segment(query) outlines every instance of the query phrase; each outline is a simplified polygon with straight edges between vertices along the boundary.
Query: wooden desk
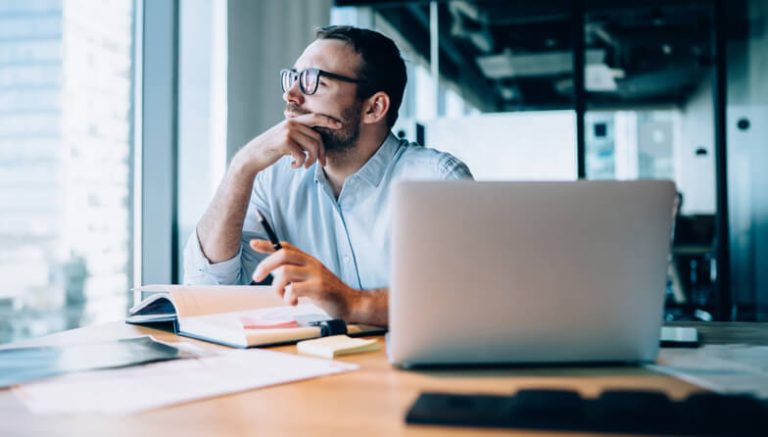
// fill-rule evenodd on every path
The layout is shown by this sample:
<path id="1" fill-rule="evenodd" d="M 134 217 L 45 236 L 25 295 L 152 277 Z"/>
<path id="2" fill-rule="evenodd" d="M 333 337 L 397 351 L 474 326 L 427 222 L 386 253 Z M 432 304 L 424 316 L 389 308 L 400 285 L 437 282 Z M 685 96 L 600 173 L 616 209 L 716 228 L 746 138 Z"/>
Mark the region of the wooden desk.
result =
<path id="1" fill-rule="evenodd" d="M 606 388 L 656 389 L 665 391 L 672 397 L 679 398 L 699 389 L 681 381 L 640 368 L 494 369 L 477 370 L 407 371 L 395 369 L 389 365 L 383 351 L 351 356 L 344 360 L 360 364 L 360 371 L 267 388 L 165 408 L 125 417 L 93 416 L 64 417 L 36 416 L 28 412 L 9 390 L 0 390 L 0 436 L 32 435 L 37 436 L 71 435 L 128 436 L 159 436 L 320 435 L 334 436 L 347 435 L 420 435 L 427 436 L 499 434 L 504 431 L 415 426 L 407 426 L 404 421 L 406 411 L 422 390 L 511 394 L 521 388 L 561 388 L 578 390 L 582 395 L 593 397 Z M 116 323 L 69 331 L 14 345 L 67 344 L 119 338 L 150 334 L 164 341 L 194 341 L 163 332 Z M 295 354 L 295 346 L 284 346 L 274 349 Z M 549 435 L 541 433 L 523 433 L 515 431 L 515 435 Z"/>

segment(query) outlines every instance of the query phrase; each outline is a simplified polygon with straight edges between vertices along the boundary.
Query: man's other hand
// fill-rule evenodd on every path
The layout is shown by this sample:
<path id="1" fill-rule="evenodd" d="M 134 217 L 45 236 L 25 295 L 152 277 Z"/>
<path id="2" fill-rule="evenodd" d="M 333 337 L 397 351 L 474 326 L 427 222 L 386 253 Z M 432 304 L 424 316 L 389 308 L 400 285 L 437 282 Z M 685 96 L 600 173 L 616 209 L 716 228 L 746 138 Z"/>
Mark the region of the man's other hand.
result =
<path id="1" fill-rule="evenodd" d="M 275 251 L 269 241 L 255 239 L 250 241 L 250 247 L 258 252 L 271 254 L 258 265 L 253 274 L 253 280 L 260 283 L 271 272 L 274 278 L 272 285 L 273 290 L 283 298 L 285 302 L 291 305 L 297 305 L 299 297 L 308 297 L 334 318 L 349 319 L 353 305 L 360 292 L 349 287 L 317 259 L 286 242 L 281 242 L 282 249 Z"/>

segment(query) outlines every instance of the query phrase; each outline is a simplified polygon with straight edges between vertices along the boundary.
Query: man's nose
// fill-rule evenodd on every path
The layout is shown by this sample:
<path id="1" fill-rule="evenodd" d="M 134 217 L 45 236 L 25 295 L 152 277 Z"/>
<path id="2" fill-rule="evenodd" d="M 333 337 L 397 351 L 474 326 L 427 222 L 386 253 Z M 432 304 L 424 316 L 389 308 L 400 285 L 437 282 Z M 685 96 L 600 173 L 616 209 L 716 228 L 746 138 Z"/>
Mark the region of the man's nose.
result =
<path id="1" fill-rule="evenodd" d="M 283 94 L 283 99 L 288 103 L 293 103 L 297 105 L 303 104 L 304 96 L 300 89 L 299 82 L 300 81 L 296 80 L 289 89 L 286 90 Z"/>

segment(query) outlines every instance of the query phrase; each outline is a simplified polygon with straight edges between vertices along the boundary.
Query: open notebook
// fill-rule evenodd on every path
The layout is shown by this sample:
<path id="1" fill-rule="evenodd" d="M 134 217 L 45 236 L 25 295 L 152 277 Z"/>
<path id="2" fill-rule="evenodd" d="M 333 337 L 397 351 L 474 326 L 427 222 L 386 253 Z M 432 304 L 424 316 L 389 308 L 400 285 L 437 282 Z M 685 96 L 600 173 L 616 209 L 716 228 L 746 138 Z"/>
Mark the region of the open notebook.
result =
<path id="1" fill-rule="evenodd" d="M 321 336 L 321 328 L 317 326 L 308 326 L 308 322 L 331 319 L 326 313 L 307 299 L 300 299 L 298 306 L 289 306 L 267 286 L 208 286 L 153 285 L 141 287 L 143 300 L 128 311 L 127 323 L 170 330 L 180 335 L 238 348 L 284 344 Z M 348 335 L 370 335 L 384 333 L 384 328 L 365 325 L 347 325 Z"/>

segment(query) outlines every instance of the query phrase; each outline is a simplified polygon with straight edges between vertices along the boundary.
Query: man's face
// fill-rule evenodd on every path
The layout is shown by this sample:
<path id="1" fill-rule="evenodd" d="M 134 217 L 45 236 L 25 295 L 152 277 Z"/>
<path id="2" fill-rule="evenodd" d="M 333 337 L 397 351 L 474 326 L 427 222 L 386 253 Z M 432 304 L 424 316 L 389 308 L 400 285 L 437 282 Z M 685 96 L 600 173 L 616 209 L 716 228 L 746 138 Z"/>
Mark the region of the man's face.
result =
<path id="1" fill-rule="evenodd" d="M 344 152 L 353 147 L 359 135 L 362 104 L 357 98 L 357 84 L 334 79 L 320 75 L 317 90 L 313 95 L 305 95 L 301 92 L 298 81 L 282 95 L 286 102 L 285 117 L 289 118 L 306 113 L 316 113 L 328 116 L 341 122 L 343 127 L 337 129 L 330 129 L 322 127 L 313 127 L 321 136 L 327 153 Z M 294 66 L 295 71 L 301 71 L 307 68 L 314 68 L 352 78 L 358 78 L 357 72 L 361 61 L 360 57 L 348 43 L 338 40 L 316 40 L 307 47 Z"/>

